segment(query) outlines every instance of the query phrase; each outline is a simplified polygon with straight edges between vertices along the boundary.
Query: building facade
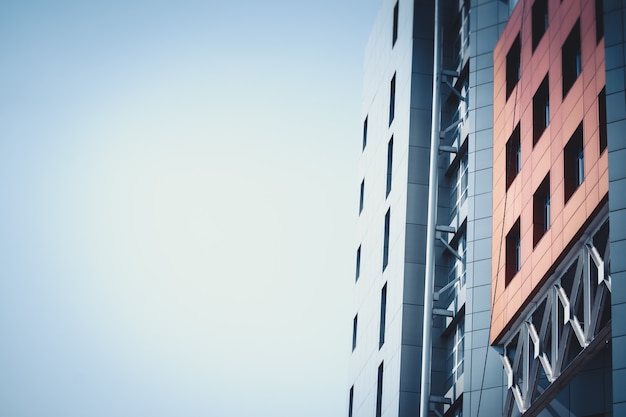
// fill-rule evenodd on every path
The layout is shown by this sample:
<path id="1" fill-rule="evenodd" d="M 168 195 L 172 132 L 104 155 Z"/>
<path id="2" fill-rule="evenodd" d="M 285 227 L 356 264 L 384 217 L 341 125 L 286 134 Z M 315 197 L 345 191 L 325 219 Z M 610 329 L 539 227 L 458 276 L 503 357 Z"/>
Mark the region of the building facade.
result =
<path id="1" fill-rule="evenodd" d="M 626 146 L 625 46 L 626 1 L 592 0 L 440 0 L 438 21 L 433 0 L 384 0 L 366 49 L 363 104 L 363 130 L 359 168 L 359 199 L 354 288 L 352 348 L 347 412 L 349 416 L 419 416 L 423 397 L 432 416 L 626 416 L 626 396 L 616 389 L 626 377 L 626 325 L 611 319 L 626 311 L 626 262 L 613 255 L 626 244 Z M 436 136 L 438 157 L 430 158 L 433 94 L 438 94 L 440 105 L 434 109 L 441 126 Z M 432 236 L 435 293 L 425 287 L 429 246 L 427 236 Z M 435 24 L 440 30 L 441 65 L 434 66 Z M 429 222 L 429 189 L 436 189 L 436 222 Z M 425 295 L 434 302 L 432 311 L 424 311 Z M 432 326 L 432 340 L 424 339 L 424 326 Z M 435 182 L 428 176 L 431 164 L 438 169 Z M 431 361 L 423 362 L 425 348 L 432 352 Z M 427 385 L 421 379 L 423 365 L 429 378 Z M 440 75 L 433 90 L 433 73 Z"/>

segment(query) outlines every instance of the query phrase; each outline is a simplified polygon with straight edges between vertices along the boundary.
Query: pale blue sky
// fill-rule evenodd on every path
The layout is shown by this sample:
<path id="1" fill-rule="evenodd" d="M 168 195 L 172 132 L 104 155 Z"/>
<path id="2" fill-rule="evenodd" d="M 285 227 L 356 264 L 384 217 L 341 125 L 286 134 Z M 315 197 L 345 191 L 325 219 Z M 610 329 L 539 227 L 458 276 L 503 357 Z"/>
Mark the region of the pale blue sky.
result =
<path id="1" fill-rule="evenodd" d="M 338 417 L 346 415 L 348 358 L 351 338 L 351 287 L 354 276 L 354 236 L 358 194 L 357 163 L 360 145 L 363 52 L 380 0 L 268 1 L 7 1 L 0 3 L 0 381 L 0 415 L 8 417 L 35 416 L 207 416 Z"/>

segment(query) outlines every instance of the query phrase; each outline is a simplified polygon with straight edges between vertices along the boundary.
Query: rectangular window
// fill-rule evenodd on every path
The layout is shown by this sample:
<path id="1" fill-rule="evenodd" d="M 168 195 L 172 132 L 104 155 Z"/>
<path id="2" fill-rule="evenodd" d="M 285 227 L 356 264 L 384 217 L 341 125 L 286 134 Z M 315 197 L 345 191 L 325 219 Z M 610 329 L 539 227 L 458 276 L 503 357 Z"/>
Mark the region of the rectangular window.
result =
<path id="1" fill-rule="evenodd" d="M 505 273 L 505 286 L 508 286 L 512 279 L 521 268 L 521 250 L 520 227 L 520 220 L 518 219 L 506 236 L 506 252 L 505 256 L 506 260 Z"/>
<path id="2" fill-rule="evenodd" d="M 533 52 L 545 33 L 548 27 L 548 0 L 536 0 L 532 7 L 532 48 Z"/>
<path id="3" fill-rule="evenodd" d="M 536 246 L 539 241 L 550 227 L 550 182 L 549 173 L 544 179 L 533 195 L 533 245 Z"/>
<path id="4" fill-rule="evenodd" d="M 360 274 L 361 253 L 361 246 L 359 246 L 357 250 L 356 257 L 356 276 L 355 281 L 358 281 Z"/>
<path id="5" fill-rule="evenodd" d="M 388 196 L 391 190 L 392 182 L 392 176 L 393 154 L 393 135 L 388 143 L 387 152 L 387 165 L 386 188 L 386 196 Z"/>
<path id="6" fill-rule="evenodd" d="M 603 88 L 598 97 L 599 121 L 599 139 L 600 153 L 603 153 L 607 146 L 607 125 L 606 102 L 606 88 L 607 87 Z"/>
<path id="7" fill-rule="evenodd" d="M 353 352 L 356 347 L 357 341 L 357 332 L 358 318 L 358 314 L 354 316 L 353 322 L 353 326 L 352 350 Z"/>
<path id="8" fill-rule="evenodd" d="M 521 152 L 520 129 L 519 122 L 508 140 L 506 146 L 506 189 L 508 189 L 521 169 Z"/>
<path id="9" fill-rule="evenodd" d="M 360 215 L 363 210 L 364 204 L 364 191 L 365 183 L 364 179 L 363 179 L 360 186 L 360 190 L 359 207 L 359 213 Z"/>
<path id="10" fill-rule="evenodd" d="M 450 244 L 456 251 L 460 258 L 451 253 L 448 253 L 448 264 L 449 268 L 448 277 L 448 283 L 457 280 L 460 288 L 466 285 L 466 255 L 467 251 L 466 230 L 466 223 L 464 222 L 455 235 Z"/>
<path id="11" fill-rule="evenodd" d="M 598 44 L 604 35 L 604 17 L 603 0 L 595 0 L 595 7 L 596 29 L 596 34 L 597 42 Z"/>
<path id="12" fill-rule="evenodd" d="M 549 89 L 548 75 L 547 74 L 533 97 L 533 146 L 535 145 L 549 124 L 550 120 Z"/>
<path id="13" fill-rule="evenodd" d="M 381 299 L 380 314 L 379 337 L 379 350 L 383 346 L 385 339 L 386 314 L 387 289 L 387 284 L 386 282 L 381 291 Z"/>
<path id="14" fill-rule="evenodd" d="M 521 46 L 519 33 L 506 56 L 506 97 L 508 101 L 508 99 L 520 78 L 521 74 Z"/>
<path id="15" fill-rule="evenodd" d="M 454 331 L 450 336 L 448 340 L 448 349 L 447 366 L 448 376 L 446 386 L 446 388 L 449 388 L 456 384 L 464 370 L 464 317 L 462 316 L 459 320 Z"/>
<path id="16" fill-rule="evenodd" d="M 368 126 L 368 119 L 367 115 L 364 121 L 363 127 L 363 131 L 362 148 L 364 150 L 366 146 L 367 142 Z"/>
<path id="17" fill-rule="evenodd" d="M 576 130 L 568 142 L 564 150 L 564 170 L 565 176 L 564 180 L 565 202 L 567 202 L 576 190 L 582 183 L 584 179 L 584 162 L 583 139 L 583 127 L 581 123 Z"/>
<path id="18" fill-rule="evenodd" d="M 390 236 L 389 238 L 390 230 L 390 208 L 385 215 L 384 225 L 383 258 L 383 272 L 388 264 L 389 250 L 389 244 Z"/>
<path id="19" fill-rule="evenodd" d="M 382 361 L 378 368 L 377 392 L 376 399 L 376 417 L 381 417 L 382 411 L 382 404 L 383 382 L 383 363 Z"/>
<path id="20" fill-rule="evenodd" d="M 468 193 L 468 158 L 467 147 L 464 147 L 464 152 L 459 159 L 459 169 L 457 177 L 457 187 L 459 191 L 459 198 L 457 203 L 459 207 L 466 201 Z"/>
<path id="21" fill-rule="evenodd" d="M 349 394 L 348 416 L 348 417 L 352 417 L 353 413 L 354 387 L 353 385 L 350 389 Z"/>
<path id="22" fill-rule="evenodd" d="M 563 75 L 562 79 L 563 91 L 563 98 L 565 98 L 567 94 L 582 71 L 581 52 L 580 27 L 579 21 L 577 22 L 568 36 L 562 48 L 562 69 Z"/>
<path id="23" fill-rule="evenodd" d="M 458 164 L 457 170 L 451 170 L 452 174 L 456 177 L 450 191 L 450 214 L 452 220 L 455 216 L 456 217 L 464 202 L 466 201 L 468 193 L 468 161 L 467 146 L 463 146 L 459 151 Z"/>
<path id="24" fill-rule="evenodd" d="M 396 75 L 395 72 L 391 80 L 390 87 L 390 94 L 389 115 L 389 124 L 390 126 L 394 118 L 395 112 L 395 107 L 396 85 Z"/>
<path id="25" fill-rule="evenodd" d="M 392 43 L 392 47 L 395 45 L 398 35 L 399 5 L 399 1 L 397 1 L 394 7 L 393 14 L 393 26 Z"/>

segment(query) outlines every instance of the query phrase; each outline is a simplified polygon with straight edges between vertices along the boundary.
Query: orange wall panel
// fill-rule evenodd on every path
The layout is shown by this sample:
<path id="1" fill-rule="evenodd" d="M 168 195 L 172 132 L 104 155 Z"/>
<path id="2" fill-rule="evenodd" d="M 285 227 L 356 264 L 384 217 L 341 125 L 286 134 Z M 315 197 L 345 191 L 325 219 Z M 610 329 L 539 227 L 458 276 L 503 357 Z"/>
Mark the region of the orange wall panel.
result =
<path id="1" fill-rule="evenodd" d="M 596 41 L 594 2 L 582 0 L 572 0 L 562 3 L 558 0 L 548 0 L 549 26 L 533 52 L 532 47 L 532 1 L 519 2 L 494 50 L 494 108 L 492 266 L 492 304 L 491 343 L 497 343 L 530 300 L 540 289 L 608 193 L 607 152 L 600 154 L 598 126 L 599 121 L 597 97 L 604 86 L 604 43 Z M 565 170 L 565 147 L 581 122 L 583 123 L 584 180 L 565 203 Z M 562 46 L 577 21 L 580 21 L 582 71 L 563 99 Z M 533 221 L 534 209 L 533 196 L 548 172 L 550 176 L 550 227 L 535 245 Z M 537 142 L 533 145 L 533 96 L 547 73 L 549 78 L 550 123 Z M 521 268 L 506 284 L 506 237 L 516 220 L 520 218 Z M 521 158 L 521 169 L 507 191 L 506 186 L 506 143 L 518 123 L 520 124 Z M 521 34 L 521 76 L 507 101 L 506 94 L 506 56 L 518 34 Z"/>

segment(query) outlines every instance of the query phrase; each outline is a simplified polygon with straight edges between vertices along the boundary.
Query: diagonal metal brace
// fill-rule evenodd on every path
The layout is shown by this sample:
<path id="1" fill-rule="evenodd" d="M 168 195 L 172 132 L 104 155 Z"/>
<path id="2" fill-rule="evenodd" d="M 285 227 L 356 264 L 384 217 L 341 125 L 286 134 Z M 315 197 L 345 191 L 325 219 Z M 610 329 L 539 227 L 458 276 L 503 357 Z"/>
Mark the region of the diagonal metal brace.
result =
<path id="1" fill-rule="evenodd" d="M 462 262 L 464 260 L 462 256 L 448 244 L 448 242 L 440 236 L 438 236 L 439 241 L 443 244 L 446 249 L 459 260 Z"/>
<path id="2" fill-rule="evenodd" d="M 452 85 L 448 80 L 446 80 L 442 83 L 449 87 L 450 90 L 462 101 L 466 101 L 466 98 L 458 91 Z"/>
<path id="3" fill-rule="evenodd" d="M 451 131 L 458 127 L 458 125 L 462 123 L 462 121 L 461 119 L 457 119 L 457 120 L 444 129 L 440 131 L 440 139 L 445 139 L 445 136 Z"/>

